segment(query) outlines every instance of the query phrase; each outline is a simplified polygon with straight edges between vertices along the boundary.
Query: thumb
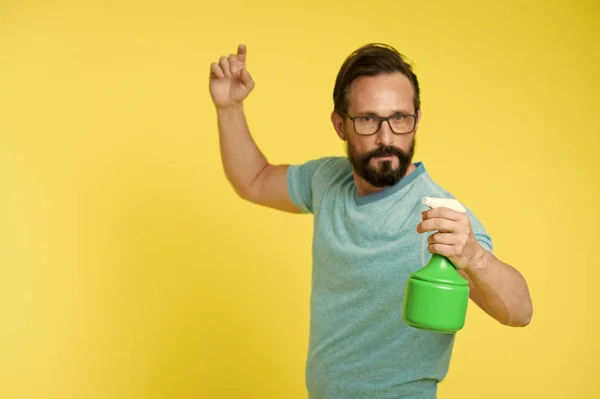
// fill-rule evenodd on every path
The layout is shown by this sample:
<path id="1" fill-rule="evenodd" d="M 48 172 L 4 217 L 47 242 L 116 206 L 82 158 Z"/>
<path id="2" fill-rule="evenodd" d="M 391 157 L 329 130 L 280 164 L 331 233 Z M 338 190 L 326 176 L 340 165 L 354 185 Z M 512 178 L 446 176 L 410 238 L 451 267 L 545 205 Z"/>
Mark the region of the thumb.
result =
<path id="1" fill-rule="evenodd" d="M 241 78 L 242 82 L 248 89 L 252 89 L 254 86 L 254 82 L 250 74 L 244 66 L 241 71 Z"/>

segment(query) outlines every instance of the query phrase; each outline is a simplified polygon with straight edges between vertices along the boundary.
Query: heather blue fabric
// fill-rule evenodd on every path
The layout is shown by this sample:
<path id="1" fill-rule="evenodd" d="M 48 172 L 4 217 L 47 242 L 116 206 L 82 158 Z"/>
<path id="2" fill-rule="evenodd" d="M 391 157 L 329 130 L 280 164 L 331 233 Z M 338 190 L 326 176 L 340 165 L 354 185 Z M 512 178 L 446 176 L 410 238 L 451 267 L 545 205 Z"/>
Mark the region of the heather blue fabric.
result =
<path id="1" fill-rule="evenodd" d="M 407 326 L 402 319 L 402 306 L 406 282 L 412 272 L 424 267 L 431 255 L 427 250 L 427 234 L 418 234 L 415 229 L 427 207 L 420 202 L 425 196 L 456 198 L 433 181 L 422 162 L 415 162 L 416 169 L 394 186 L 367 196 L 357 196 L 350 163 L 346 157 L 326 157 L 291 166 L 288 171 L 288 187 L 292 200 L 303 212 L 313 214 L 314 222 L 311 309 L 309 350 L 306 365 L 306 384 L 310 399 L 355 399 L 436 398 L 437 385 L 447 374 L 455 337 L 451 335 L 420 330 Z M 492 251 L 492 241 L 481 223 L 464 203 L 477 239 L 487 249 Z"/>

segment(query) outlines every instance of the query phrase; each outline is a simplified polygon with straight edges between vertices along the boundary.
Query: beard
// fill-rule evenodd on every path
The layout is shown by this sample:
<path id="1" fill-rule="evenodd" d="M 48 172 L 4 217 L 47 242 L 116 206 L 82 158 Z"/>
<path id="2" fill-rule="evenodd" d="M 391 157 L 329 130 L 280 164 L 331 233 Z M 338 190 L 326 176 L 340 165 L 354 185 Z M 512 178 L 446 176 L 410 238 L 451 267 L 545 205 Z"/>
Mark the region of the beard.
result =
<path id="1" fill-rule="evenodd" d="M 361 154 L 357 152 L 349 142 L 347 148 L 347 154 L 350 162 L 357 174 L 372 186 L 380 188 L 394 185 L 404 177 L 412 161 L 415 147 L 415 139 L 413 139 L 409 151 L 405 152 L 398 148 L 390 146 L 379 146 L 376 150 L 366 153 Z M 395 156 L 398 160 L 399 165 L 395 168 L 392 167 L 392 160 L 379 161 L 379 168 L 372 166 L 370 161 L 374 158 L 379 156 Z"/>

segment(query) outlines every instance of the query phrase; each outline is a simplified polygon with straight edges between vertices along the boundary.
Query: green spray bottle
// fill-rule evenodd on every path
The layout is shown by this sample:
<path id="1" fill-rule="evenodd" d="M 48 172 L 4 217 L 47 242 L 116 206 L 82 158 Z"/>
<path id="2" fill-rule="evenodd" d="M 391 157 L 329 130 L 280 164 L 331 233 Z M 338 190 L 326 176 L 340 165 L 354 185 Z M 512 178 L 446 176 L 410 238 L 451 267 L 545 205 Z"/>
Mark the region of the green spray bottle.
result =
<path id="1" fill-rule="evenodd" d="M 432 254 L 430 261 L 422 268 L 412 273 L 407 282 L 403 306 L 403 319 L 410 326 L 421 329 L 442 333 L 451 334 L 458 331 L 464 327 L 469 297 L 469 290 L 468 281 L 461 276 L 448 258 L 438 254 Z M 449 199 L 425 197 L 421 202 L 430 208 L 445 207 L 461 212 L 467 211 L 456 199 Z"/>

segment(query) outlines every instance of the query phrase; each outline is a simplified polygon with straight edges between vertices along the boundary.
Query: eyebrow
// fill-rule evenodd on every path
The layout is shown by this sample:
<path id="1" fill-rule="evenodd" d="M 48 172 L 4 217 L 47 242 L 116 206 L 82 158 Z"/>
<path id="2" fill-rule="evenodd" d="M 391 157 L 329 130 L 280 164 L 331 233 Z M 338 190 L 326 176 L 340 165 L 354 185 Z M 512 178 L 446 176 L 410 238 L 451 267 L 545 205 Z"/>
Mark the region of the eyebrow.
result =
<path id="1" fill-rule="evenodd" d="M 380 116 L 383 116 L 375 112 L 367 110 L 362 110 L 364 111 L 357 111 L 356 114 L 357 115 Z M 404 109 L 399 109 L 387 114 L 390 115 L 400 114 L 405 115 L 410 115 L 414 114 Z"/>

